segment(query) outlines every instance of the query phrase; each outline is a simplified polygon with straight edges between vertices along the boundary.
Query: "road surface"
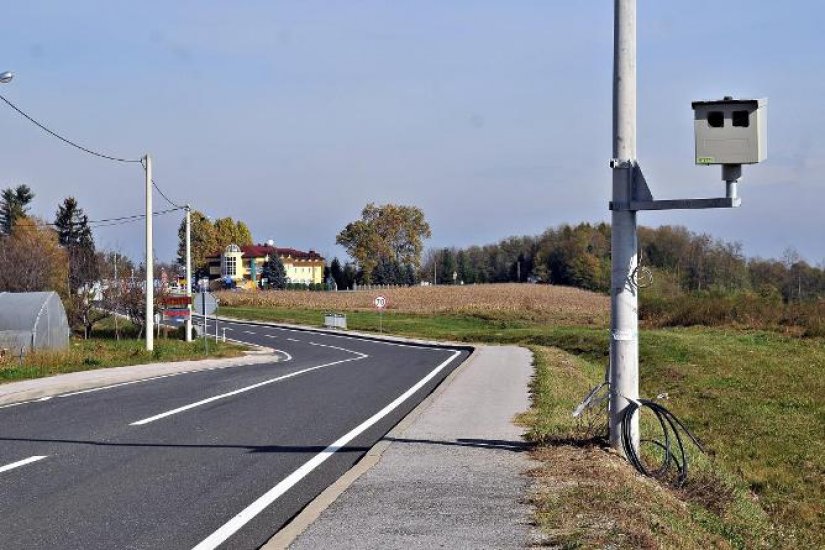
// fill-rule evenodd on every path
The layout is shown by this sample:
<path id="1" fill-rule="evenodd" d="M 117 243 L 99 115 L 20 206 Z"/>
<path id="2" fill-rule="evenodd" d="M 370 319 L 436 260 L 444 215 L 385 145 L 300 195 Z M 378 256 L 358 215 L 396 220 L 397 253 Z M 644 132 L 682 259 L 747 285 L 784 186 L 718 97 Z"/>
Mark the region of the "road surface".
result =
<path id="1" fill-rule="evenodd" d="M 157 549 L 258 548 L 321 491 L 339 477 L 466 358 L 467 351 L 402 345 L 343 336 L 240 323 L 220 323 L 230 338 L 277 348 L 280 362 L 190 373 L 66 394 L 45 400 L 0 408 L 0 548 Z"/>

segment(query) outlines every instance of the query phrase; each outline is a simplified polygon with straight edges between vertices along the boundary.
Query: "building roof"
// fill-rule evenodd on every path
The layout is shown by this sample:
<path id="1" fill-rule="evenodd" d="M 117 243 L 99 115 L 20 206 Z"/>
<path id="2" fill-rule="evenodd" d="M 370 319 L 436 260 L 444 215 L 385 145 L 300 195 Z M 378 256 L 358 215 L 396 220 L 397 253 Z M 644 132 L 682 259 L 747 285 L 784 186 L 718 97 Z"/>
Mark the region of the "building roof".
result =
<path id="1" fill-rule="evenodd" d="M 263 244 L 256 244 L 254 245 L 245 245 L 240 247 L 243 256 L 248 257 L 263 257 L 277 253 L 279 257 L 290 257 L 294 259 L 322 261 L 325 259 L 312 249 L 307 252 L 298 250 L 293 248 L 281 248 Z M 220 252 L 209 256 L 213 258 L 218 257 L 222 254 Z"/>

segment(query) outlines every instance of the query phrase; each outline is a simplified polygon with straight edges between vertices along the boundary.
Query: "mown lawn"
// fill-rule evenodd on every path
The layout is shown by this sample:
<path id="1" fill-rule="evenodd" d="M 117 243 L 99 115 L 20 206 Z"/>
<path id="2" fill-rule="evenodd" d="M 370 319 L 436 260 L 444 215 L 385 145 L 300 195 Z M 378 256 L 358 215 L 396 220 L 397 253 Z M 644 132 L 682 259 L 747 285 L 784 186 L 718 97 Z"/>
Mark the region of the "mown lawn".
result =
<path id="1" fill-rule="evenodd" d="M 0 383 L 36 378 L 65 373 L 103 368 L 161 362 L 209 358 L 233 357 L 242 355 L 244 348 L 235 344 L 210 341 L 207 356 L 202 339 L 190 343 L 174 338 L 171 332 L 167 337 L 154 338 L 154 351 L 146 352 L 144 340 L 138 340 L 135 329 L 121 322 L 119 328 L 122 337 L 118 340 L 110 323 L 104 323 L 93 331 L 91 339 L 72 337 L 68 349 L 64 351 L 30 353 L 23 358 L 22 363 L 19 357 L 9 355 L 0 365 Z"/>
<path id="2" fill-rule="evenodd" d="M 688 510 L 687 518 L 647 518 L 659 528 L 645 535 L 618 537 L 630 546 L 646 546 L 669 529 L 679 531 L 672 543 L 746 548 L 765 544 L 782 547 L 825 548 L 825 339 L 793 337 L 772 332 L 693 327 L 642 331 L 640 346 L 642 395 L 648 397 L 668 392 L 666 406 L 678 415 L 705 444 L 710 454 L 694 475 L 694 491 L 665 489 Z M 517 343 L 534 347 L 539 364 L 566 363 L 545 368 L 546 380 L 564 381 L 552 384 L 536 381 L 533 414 L 527 416 L 532 439 L 542 443 L 537 450 L 539 458 L 568 445 L 601 456 L 599 437 L 590 433 L 584 439 L 569 413 L 591 385 L 601 381 L 607 359 L 608 333 L 604 327 L 567 326 L 493 315 L 434 315 L 387 312 L 384 317 L 384 330 L 395 334 L 466 342 Z M 240 318 L 291 322 L 319 326 L 323 320 L 322 310 L 241 307 L 220 309 L 222 314 Z M 557 494 L 548 494 L 546 502 L 537 502 L 540 522 L 546 531 L 572 533 L 563 543 L 590 545 L 586 525 L 576 527 L 574 519 L 546 513 Z M 350 329 L 378 331 L 378 316 L 372 312 L 346 312 Z M 623 513 L 649 514 L 645 500 L 636 500 Z M 575 469 L 584 484 L 590 483 L 581 468 Z M 603 491 L 636 491 L 611 485 Z M 549 409 L 541 403 L 555 403 Z M 557 436 L 567 430 L 567 438 Z"/>

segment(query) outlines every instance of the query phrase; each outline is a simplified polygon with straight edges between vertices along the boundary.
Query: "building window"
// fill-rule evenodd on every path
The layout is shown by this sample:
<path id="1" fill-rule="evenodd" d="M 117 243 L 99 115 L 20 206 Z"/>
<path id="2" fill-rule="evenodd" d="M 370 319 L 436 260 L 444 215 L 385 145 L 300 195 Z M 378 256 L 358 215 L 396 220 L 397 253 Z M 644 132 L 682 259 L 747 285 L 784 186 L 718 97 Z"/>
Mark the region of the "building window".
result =
<path id="1" fill-rule="evenodd" d="M 232 277 L 236 276 L 237 270 L 237 258 L 233 256 L 224 256 L 223 275 Z"/>

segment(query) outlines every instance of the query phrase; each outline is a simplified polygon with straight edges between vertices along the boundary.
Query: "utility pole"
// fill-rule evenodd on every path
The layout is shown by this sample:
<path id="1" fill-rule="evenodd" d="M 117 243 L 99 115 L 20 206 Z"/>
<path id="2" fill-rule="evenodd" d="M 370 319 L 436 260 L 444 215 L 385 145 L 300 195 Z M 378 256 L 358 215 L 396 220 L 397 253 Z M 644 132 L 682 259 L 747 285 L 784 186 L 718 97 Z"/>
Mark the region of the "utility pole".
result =
<path id="1" fill-rule="evenodd" d="M 118 254 L 119 253 L 115 252 L 113 260 L 114 260 L 114 276 L 116 296 L 115 307 L 115 313 L 114 317 L 116 338 L 119 342 L 119 334 L 118 319 L 120 304 L 120 288 L 118 276 Z"/>
<path id="2" fill-rule="evenodd" d="M 637 290 L 633 282 L 637 261 L 637 233 L 636 210 L 614 210 L 612 212 L 612 243 L 610 363 L 609 372 L 610 393 L 609 412 L 609 434 L 611 447 L 622 451 L 621 421 L 629 399 L 639 399 L 638 348 L 638 301 Z M 636 33 L 636 0 L 615 0 L 614 23 L 613 140 L 613 188 L 612 192 L 613 204 L 629 204 L 633 198 L 633 168 L 636 161 L 636 110 L 637 106 Z M 632 429 L 633 446 L 638 449 L 639 439 L 638 415 L 634 415 Z"/>
<path id="3" fill-rule="evenodd" d="M 152 199 L 152 164 L 150 154 L 146 154 L 144 158 L 145 166 L 146 221 L 145 225 L 146 269 L 145 307 L 146 339 L 146 351 L 153 351 L 154 343 L 154 337 L 153 333 L 154 325 L 154 315 L 153 304 L 154 298 L 153 275 L 153 229 L 152 224 L 153 220 Z"/>
<path id="4" fill-rule="evenodd" d="M 191 303 L 192 297 L 192 284 L 191 261 L 191 208 L 187 203 L 185 211 L 186 227 L 185 231 L 186 235 L 186 268 L 185 272 L 186 280 L 186 295 L 189 299 L 189 314 L 186 319 L 185 324 L 185 342 L 192 342 L 192 318 L 193 308 Z"/>

